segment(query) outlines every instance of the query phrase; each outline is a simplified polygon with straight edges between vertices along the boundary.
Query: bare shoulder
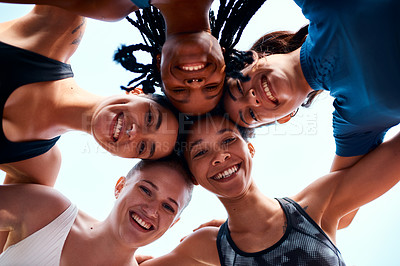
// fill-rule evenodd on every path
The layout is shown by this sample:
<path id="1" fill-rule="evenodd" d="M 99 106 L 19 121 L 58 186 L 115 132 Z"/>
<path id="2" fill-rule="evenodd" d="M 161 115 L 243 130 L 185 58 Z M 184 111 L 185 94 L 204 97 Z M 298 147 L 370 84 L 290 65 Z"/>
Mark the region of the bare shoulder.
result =
<path id="1" fill-rule="evenodd" d="M 219 228 L 215 227 L 205 227 L 191 234 L 182 241 L 174 250 L 167 254 L 158 258 L 147 261 L 139 265 L 147 266 L 168 265 L 212 265 L 220 265 L 216 241 L 217 241 L 217 237 Z"/>
<path id="2" fill-rule="evenodd" d="M 0 230 L 9 232 L 9 238 L 6 247 L 16 243 L 44 227 L 66 210 L 70 204 L 69 200 L 67 199 L 54 189 L 46 186 L 33 184 L 15 184 L 11 185 L 4 185 L 0 186 Z"/>
<path id="3" fill-rule="evenodd" d="M 0 185 L 0 209 L 3 213 L 6 212 L 12 214 L 12 217 L 23 219 L 29 219 L 29 217 L 37 217 L 33 220 L 47 219 L 45 218 L 59 215 L 63 211 L 71 204 L 69 200 L 59 192 L 53 188 L 46 186 L 34 184 L 14 184 L 10 185 Z"/>

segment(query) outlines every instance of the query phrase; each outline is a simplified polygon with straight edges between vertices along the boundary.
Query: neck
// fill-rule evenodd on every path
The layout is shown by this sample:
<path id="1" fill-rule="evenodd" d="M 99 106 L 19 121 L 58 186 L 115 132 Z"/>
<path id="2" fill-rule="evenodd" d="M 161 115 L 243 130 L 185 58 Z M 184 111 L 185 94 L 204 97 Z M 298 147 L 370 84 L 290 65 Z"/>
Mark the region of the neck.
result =
<path id="1" fill-rule="evenodd" d="M 254 229 L 258 230 L 264 228 L 269 217 L 272 217 L 277 212 L 277 204 L 276 200 L 267 197 L 258 189 L 253 180 L 250 186 L 244 194 L 240 197 L 232 199 L 224 198 L 219 198 L 227 211 L 230 230 L 248 232 Z"/>
<path id="2" fill-rule="evenodd" d="M 103 98 L 100 96 L 92 94 L 78 87 L 72 87 L 63 91 L 58 100 L 54 109 L 54 113 L 50 115 L 52 119 L 49 120 L 49 127 L 54 134 L 58 135 L 71 130 L 79 130 L 90 134 L 91 130 L 90 126 L 93 113 L 96 107 Z"/>
<path id="3" fill-rule="evenodd" d="M 303 89 L 305 95 L 307 95 L 311 92 L 314 91 L 310 86 L 305 78 L 301 65 L 300 56 L 301 47 L 288 54 L 291 58 L 292 65 L 293 67 L 293 71 L 296 77 L 296 78 L 292 80 L 295 80 L 297 84 L 297 88 L 298 87 Z"/>
<path id="4" fill-rule="evenodd" d="M 111 228 L 110 224 L 106 221 L 89 224 L 86 229 L 89 235 L 87 244 L 93 252 L 90 258 L 90 265 L 138 265 L 135 258 L 135 253 L 138 248 L 134 248 L 130 247 L 121 241 L 119 237 L 114 235 L 113 232 L 115 232 L 115 228 Z"/>
<path id="5" fill-rule="evenodd" d="M 166 23 L 166 31 L 167 37 L 170 35 L 182 33 L 191 33 L 205 31 L 210 31 L 209 16 L 209 10 L 213 1 L 214 0 L 198 0 L 194 1 L 180 0 L 165 1 L 167 0 L 152 0 L 151 2 L 154 6 L 158 8 L 162 14 Z"/>

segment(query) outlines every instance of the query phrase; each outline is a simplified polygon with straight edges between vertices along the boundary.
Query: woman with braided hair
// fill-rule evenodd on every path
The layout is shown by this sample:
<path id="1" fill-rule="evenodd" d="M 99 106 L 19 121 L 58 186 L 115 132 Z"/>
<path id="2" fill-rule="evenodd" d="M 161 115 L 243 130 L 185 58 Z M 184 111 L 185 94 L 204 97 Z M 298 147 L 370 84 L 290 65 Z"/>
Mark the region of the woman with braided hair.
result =
<path id="1" fill-rule="evenodd" d="M 221 0 L 217 16 L 212 11 L 208 14 L 213 0 L 203 1 L 182 1 L 175 5 L 161 5 L 155 1 L 151 1 L 153 8 L 136 11 L 136 19 L 127 18 L 141 33 L 145 43 L 121 47 L 115 54 L 115 60 L 123 65 L 127 70 L 142 74 L 131 81 L 129 85 L 134 84 L 132 88 L 142 85 L 144 92 L 154 92 L 156 87 L 160 87 L 172 104 L 181 112 L 192 115 L 200 115 L 210 111 L 215 108 L 222 96 L 225 74 L 229 72 L 231 76 L 242 78 L 240 71 L 232 72 L 232 70 L 243 67 L 245 63 L 249 63 L 253 60 L 250 52 L 239 52 L 234 49 L 245 27 L 251 18 L 266 0 Z M 152 62 L 148 64 L 140 64 L 133 53 L 137 51 L 146 51 L 152 55 Z M 179 14 L 177 18 L 176 10 L 179 6 Z M 238 21 L 237 17 L 243 18 Z"/>
<path id="2" fill-rule="evenodd" d="M 143 9 L 136 12 L 137 20 L 127 19 L 141 31 L 146 44 L 138 44 L 121 48 L 114 58 L 129 70 L 141 74 L 138 78 L 134 79 L 131 83 L 142 80 L 132 86 L 133 90 L 138 85 L 143 87 L 145 93 L 155 92 L 154 86 L 161 87 L 165 94 L 171 102 L 179 111 L 193 115 L 200 115 L 210 111 L 217 105 L 222 96 L 225 73 L 234 69 L 241 69 L 244 63 L 249 63 L 253 60 L 250 53 L 240 52 L 233 50 L 249 20 L 266 0 L 221 0 L 219 8 L 217 18 L 209 17 L 209 11 L 213 0 L 198 0 L 194 1 L 180 0 L 170 0 L 166 1 L 158 0 L 83 0 L 52 1 L 44 0 L 7 0 L 2 2 L 27 4 L 31 3 L 55 6 L 80 15 L 107 21 L 118 20 L 139 8 Z M 138 63 L 132 52 L 141 50 L 151 53 L 153 59 L 151 64 L 145 65 Z M 233 77 L 241 77 L 240 72 L 235 71 Z M 239 64 L 233 68 L 229 66 Z"/>

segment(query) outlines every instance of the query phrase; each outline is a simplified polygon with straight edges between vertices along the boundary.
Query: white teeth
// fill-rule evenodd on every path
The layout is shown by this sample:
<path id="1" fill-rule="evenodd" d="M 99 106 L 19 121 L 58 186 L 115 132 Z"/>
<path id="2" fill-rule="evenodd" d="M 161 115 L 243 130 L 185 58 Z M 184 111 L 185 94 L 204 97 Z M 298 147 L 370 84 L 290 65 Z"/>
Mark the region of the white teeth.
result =
<path id="1" fill-rule="evenodd" d="M 123 125 L 122 116 L 124 115 L 119 115 L 117 119 L 117 122 L 115 123 L 113 136 L 114 140 L 118 140 L 120 133 L 122 129 L 122 123 Z"/>
<path id="2" fill-rule="evenodd" d="M 224 171 L 225 172 L 220 173 L 213 177 L 213 179 L 218 180 L 229 177 L 230 176 L 238 171 L 238 166 L 236 165 L 232 167 L 231 168 Z"/>
<path id="3" fill-rule="evenodd" d="M 204 68 L 205 66 L 205 64 L 199 64 L 201 65 L 189 66 L 181 66 L 182 69 L 186 71 L 196 71 Z"/>
<path id="4" fill-rule="evenodd" d="M 134 213 L 131 216 L 140 226 L 147 230 L 149 230 L 151 226 L 151 224 L 147 223 L 140 218 L 139 216 Z"/>
<path id="5" fill-rule="evenodd" d="M 262 84 L 264 91 L 268 99 L 274 102 L 277 102 L 277 100 L 272 94 L 269 89 L 267 81 L 263 81 Z"/>

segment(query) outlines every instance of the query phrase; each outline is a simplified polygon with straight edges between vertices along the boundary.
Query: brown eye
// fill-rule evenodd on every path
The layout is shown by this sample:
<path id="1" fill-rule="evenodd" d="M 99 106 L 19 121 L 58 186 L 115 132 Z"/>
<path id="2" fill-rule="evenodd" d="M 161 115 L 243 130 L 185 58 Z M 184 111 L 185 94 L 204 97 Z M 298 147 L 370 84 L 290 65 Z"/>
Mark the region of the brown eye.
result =
<path id="1" fill-rule="evenodd" d="M 249 109 L 249 113 L 253 120 L 254 119 L 255 121 L 259 121 L 258 120 L 255 115 L 252 109 Z"/>
<path id="2" fill-rule="evenodd" d="M 202 156 L 202 155 L 206 154 L 207 151 L 206 150 L 202 150 L 196 153 L 195 154 L 193 157 L 193 159 L 195 159 Z"/>
<path id="3" fill-rule="evenodd" d="M 175 89 L 171 90 L 173 94 L 181 94 L 186 92 L 186 89 L 182 89 L 184 88 L 180 89 Z"/>
<path id="4" fill-rule="evenodd" d="M 205 89 L 207 92 L 211 92 L 216 90 L 218 87 L 219 86 L 209 86 L 205 87 Z"/>
<path id="5" fill-rule="evenodd" d="M 139 143 L 138 151 L 139 155 L 142 155 L 144 152 L 146 148 L 146 143 L 143 141 Z"/>
<path id="6" fill-rule="evenodd" d="M 222 143 L 222 144 L 226 145 L 231 143 L 235 141 L 236 139 L 236 137 L 230 137 L 228 138 L 223 140 Z"/>
<path id="7" fill-rule="evenodd" d="M 149 110 L 150 111 L 146 113 L 145 122 L 148 127 L 150 127 L 152 125 L 154 118 L 154 117 L 153 113 Z"/>
<path id="8" fill-rule="evenodd" d="M 242 88 L 238 80 L 237 82 L 236 85 L 237 83 L 237 88 L 240 94 L 241 93 L 243 96 L 244 94 Z"/>

